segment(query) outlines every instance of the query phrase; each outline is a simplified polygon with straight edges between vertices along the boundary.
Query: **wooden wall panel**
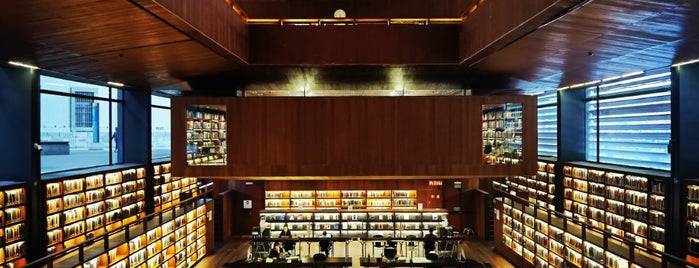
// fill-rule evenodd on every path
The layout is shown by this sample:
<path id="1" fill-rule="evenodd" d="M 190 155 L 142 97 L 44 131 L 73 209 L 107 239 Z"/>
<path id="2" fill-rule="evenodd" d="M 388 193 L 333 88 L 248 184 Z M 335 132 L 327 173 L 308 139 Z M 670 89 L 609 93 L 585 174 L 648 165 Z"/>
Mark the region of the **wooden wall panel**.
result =
<path id="1" fill-rule="evenodd" d="M 424 178 L 431 177 L 454 178 L 519 175 L 534 175 L 536 168 L 536 98 L 531 96 L 472 96 L 468 97 L 368 97 L 260 98 L 180 97 L 172 99 L 172 149 L 173 175 L 243 179 L 285 176 L 313 177 L 317 179 L 358 177 L 393 178 Z M 227 104 L 228 165 L 221 167 L 189 167 L 184 164 L 184 108 L 188 104 Z M 487 165 L 482 162 L 481 127 L 482 104 L 523 103 L 524 165 Z"/>
<path id="2" fill-rule="evenodd" d="M 365 25 L 343 26 L 302 27 L 275 25 L 249 25 L 250 36 L 250 59 L 250 64 L 332 64 L 352 65 L 361 64 L 398 64 L 402 65 L 458 63 L 459 57 L 458 39 L 459 33 L 459 25 Z"/>

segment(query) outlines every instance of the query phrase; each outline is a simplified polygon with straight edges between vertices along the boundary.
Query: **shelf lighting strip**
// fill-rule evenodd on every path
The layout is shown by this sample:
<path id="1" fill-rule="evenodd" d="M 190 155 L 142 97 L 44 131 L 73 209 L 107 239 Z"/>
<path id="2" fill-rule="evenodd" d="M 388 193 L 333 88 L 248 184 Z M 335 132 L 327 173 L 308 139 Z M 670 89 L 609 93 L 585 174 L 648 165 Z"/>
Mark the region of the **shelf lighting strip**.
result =
<path id="1" fill-rule="evenodd" d="M 428 18 L 250 18 L 245 13 L 233 0 L 225 0 L 226 2 L 237 15 L 241 16 L 246 24 L 253 25 L 272 25 L 276 24 L 283 25 L 306 26 L 337 25 L 349 25 L 372 24 L 387 24 L 385 25 L 398 24 L 425 25 L 436 24 L 461 24 L 483 4 L 486 0 L 479 0 L 460 17 Z"/>
<path id="2" fill-rule="evenodd" d="M 344 18 L 304 19 L 282 19 L 260 18 L 248 18 L 244 21 L 250 25 L 272 25 L 277 24 L 282 25 L 305 26 L 339 25 L 349 25 L 372 24 L 384 24 L 388 25 L 395 24 L 409 24 L 418 25 L 441 24 L 459 24 L 463 22 L 463 18 L 353 18 Z"/>

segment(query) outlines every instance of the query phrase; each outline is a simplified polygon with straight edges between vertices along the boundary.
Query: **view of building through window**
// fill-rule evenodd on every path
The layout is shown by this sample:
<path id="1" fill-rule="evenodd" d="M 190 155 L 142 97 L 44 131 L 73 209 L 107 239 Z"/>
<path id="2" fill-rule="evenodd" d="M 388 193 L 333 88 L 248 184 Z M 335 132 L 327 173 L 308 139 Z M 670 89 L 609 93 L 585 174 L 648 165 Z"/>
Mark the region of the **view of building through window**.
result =
<path id="1" fill-rule="evenodd" d="M 170 138 L 171 134 L 171 119 L 170 100 L 169 98 L 152 95 L 151 100 L 152 107 L 151 112 L 151 137 L 152 157 L 153 161 L 164 160 L 168 160 L 170 156 L 171 150 Z"/>
<path id="2" fill-rule="evenodd" d="M 40 82 L 41 89 L 40 108 L 40 138 L 43 149 L 41 153 L 41 173 L 119 163 L 121 159 L 119 150 L 120 140 L 118 116 L 121 110 L 120 90 L 97 85 L 83 83 L 41 75 Z"/>

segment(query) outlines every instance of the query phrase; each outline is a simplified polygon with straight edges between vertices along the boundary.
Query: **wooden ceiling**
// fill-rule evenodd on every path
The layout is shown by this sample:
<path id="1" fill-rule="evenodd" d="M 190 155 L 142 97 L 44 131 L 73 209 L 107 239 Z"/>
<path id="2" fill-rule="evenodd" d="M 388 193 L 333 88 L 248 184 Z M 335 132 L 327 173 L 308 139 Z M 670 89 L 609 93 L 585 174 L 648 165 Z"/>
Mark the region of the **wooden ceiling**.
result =
<path id="1" fill-rule="evenodd" d="M 260 35 L 264 27 L 244 25 L 224 0 L 197 0 L 196 5 L 207 5 L 212 13 L 205 17 L 191 17 L 189 1 L 161 0 L 34 0 L 30 1 L 0 1 L 0 61 L 12 60 L 32 63 L 53 74 L 80 77 L 96 81 L 119 81 L 136 88 L 156 90 L 165 89 L 201 91 L 232 95 L 235 90 L 282 91 L 297 90 L 300 79 L 313 80 L 318 88 L 352 91 L 370 88 L 393 91 L 396 87 L 434 91 L 472 88 L 474 94 L 498 94 L 524 91 L 535 92 L 632 72 L 666 67 L 673 63 L 699 58 L 699 23 L 699 2 L 691 0 L 672 0 L 662 1 L 638 0 L 548 1 L 562 11 L 516 25 L 511 34 L 483 46 L 478 57 L 463 57 L 463 42 L 476 42 L 477 37 L 462 36 L 464 27 L 406 26 L 423 28 L 402 31 L 396 26 L 382 26 L 394 32 L 382 35 L 380 30 L 373 36 L 351 38 L 359 45 L 382 38 L 400 41 L 405 52 L 391 54 L 355 51 L 351 59 L 338 58 L 334 55 L 347 55 L 333 46 L 319 46 L 306 53 L 318 59 L 308 62 L 308 57 L 272 55 L 279 47 L 268 45 L 262 53 Z M 462 17 L 478 2 L 482 4 L 464 23 L 472 22 L 480 15 L 487 18 L 478 21 L 485 32 L 506 23 L 486 20 L 518 11 L 502 9 L 487 9 L 490 1 L 462 0 L 240 0 L 235 2 L 245 16 L 252 18 L 328 18 L 336 8 L 343 8 L 353 18 Z M 315 31 L 328 35 L 351 36 L 352 26 L 279 26 L 265 34 L 281 31 L 310 35 Z M 416 38 L 439 38 L 443 47 Z M 244 26 L 226 28 L 227 23 Z M 255 60 L 265 55 L 270 57 L 263 61 Z M 391 42 L 380 39 L 378 44 Z M 304 29 L 288 27 L 317 27 Z"/>

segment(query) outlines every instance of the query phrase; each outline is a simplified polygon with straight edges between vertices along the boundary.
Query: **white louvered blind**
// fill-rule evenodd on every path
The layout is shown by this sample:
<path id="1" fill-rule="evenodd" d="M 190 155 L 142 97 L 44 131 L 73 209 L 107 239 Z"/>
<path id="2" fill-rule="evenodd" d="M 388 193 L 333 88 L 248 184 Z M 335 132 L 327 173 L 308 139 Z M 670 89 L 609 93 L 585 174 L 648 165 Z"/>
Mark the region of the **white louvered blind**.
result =
<path id="1" fill-rule="evenodd" d="M 557 91 L 553 90 L 544 93 L 538 96 L 538 101 L 537 105 L 538 109 L 537 116 L 538 146 L 538 156 L 548 156 L 557 157 Z"/>
<path id="2" fill-rule="evenodd" d="M 590 161 L 664 170 L 670 170 L 670 156 L 667 151 L 671 127 L 670 110 L 671 104 L 670 75 L 669 71 L 611 83 L 601 84 L 597 87 L 587 88 L 586 111 L 586 159 Z"/>

